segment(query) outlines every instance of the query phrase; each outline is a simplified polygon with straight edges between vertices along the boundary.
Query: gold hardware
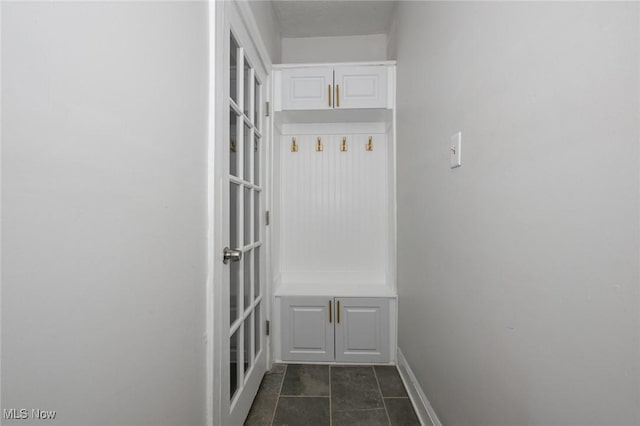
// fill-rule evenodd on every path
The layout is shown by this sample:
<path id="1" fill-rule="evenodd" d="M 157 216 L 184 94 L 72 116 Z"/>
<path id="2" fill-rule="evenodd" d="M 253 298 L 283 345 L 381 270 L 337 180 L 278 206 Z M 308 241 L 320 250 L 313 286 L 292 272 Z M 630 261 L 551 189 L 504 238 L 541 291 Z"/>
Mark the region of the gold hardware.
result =
<path id="1" fill-rule="evenodd" d="M 332 302 L 330 299 L 329 304 L 329 322 L 332 323 Z"/>
<path id="2" fill-rule="evenodd" d="M 331 107 L 332 105 L 332 94 L 331 85 L 328 85 L 328 106 Z"/>
<path id="3" fill-rule="evenodd" d="M 339 86 L 340 85 L 336 84 L 336 107 L 340 107 L 340 97 Z"/>
<path id="4" fill-rule="evenodd" d="M 316 151 L 319 152 L 323 151 L 323 144 L 321 142 L 321 137 L 318 137 L 317 140 L 316 147 Z"/>
<path id="5" fill-rule="evenodd" d="M 298 146 L 296 142 L 296 138 L 294 136 L 292 139 L 291 150 L 291 152 L 298 152 Z"/>
<path id="6" fill-rule="evenodd" d="M 237 145 L 235 140 L 233 139 L 231 139 L 230 142 L 230 150 L 232 153 L 236 153 L 237 151 Z"/>
<path id="7" fill-rule="evenodd" d="M 348 145 L 347 147 L 346 137 L 343 137 L 340 149 L 341 152 L 345 152 L 348 151 Z"/>
<path id="8" fill-rule="evenodd" d="M 340 302 L 338 299 L 337 304 L 337 323 L 340 323 Z"/>
<path id="9" fill-rule="evenodd" d="M 372 136 L 369 136 L 367 145 L 366 146 L 366 151 L 373 151 Z"/>

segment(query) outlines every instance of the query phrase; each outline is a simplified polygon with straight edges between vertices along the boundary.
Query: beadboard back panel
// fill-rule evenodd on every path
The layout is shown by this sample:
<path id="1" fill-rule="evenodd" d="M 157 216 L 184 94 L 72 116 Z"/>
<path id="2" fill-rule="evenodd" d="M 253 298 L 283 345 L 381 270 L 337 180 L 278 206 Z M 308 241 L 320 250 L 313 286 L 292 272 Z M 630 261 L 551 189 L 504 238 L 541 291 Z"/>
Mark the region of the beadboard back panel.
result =
<path id="1" fill-rule="evenodd" d="M 279 145 L 279 218 L 281 259 L 280 263 L 282 282 L 287 283 L 343 283 L 384 284 L 386 278 L 389 210 L 388 203 L 387 136 L 383 133 L 371 133 L 343 134 L 336 131 L 322 134 L 282 134 Z M 297 152 L 292 152 L 292 137 L 296 140 Z M 366 149 L 370 136 L 372 140 L 372 150 Z M 316 150 L 319 136 L 322 150 Z M 342 150 L 344 137 L 346 140 L 346 151 Z"/>

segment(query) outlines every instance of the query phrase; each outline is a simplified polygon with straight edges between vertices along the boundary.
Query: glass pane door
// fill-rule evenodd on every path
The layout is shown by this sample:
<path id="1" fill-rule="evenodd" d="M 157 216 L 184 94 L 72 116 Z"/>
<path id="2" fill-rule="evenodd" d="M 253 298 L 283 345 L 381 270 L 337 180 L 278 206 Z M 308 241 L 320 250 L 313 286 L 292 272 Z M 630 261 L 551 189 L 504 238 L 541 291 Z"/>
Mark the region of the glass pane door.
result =
<path id="1" fill-rule="evenodd" d="M 229 67 L 229 83 L 228 109 L 229 113 L 228 146 L 229 168 L 226 177 L 228 181 L 229 250 L 228 274 L 229 296 L 228 357 L 229 381 L 223 386 L 229 386 L 229 419 L 242 418 L 242 413 L 234 414 L 234 410 L 241 411 L 248 407 L 245 394 L 253 396 L 256 390 L 244 392 L 249 386 L 258 386 L 266 366 L 256 364 L 265 360 L 263 322 L 264 314 L 262 284 L 263 247 L 262 234 L 263 189 L 261 185 L 263 142 L 260 104 L 263 96 L 263 76 L 259 76 L 253 62 L 234 33 L 230 32 L 228 61 Z M 252 375 L 260 375 L 257 381 Z"/>

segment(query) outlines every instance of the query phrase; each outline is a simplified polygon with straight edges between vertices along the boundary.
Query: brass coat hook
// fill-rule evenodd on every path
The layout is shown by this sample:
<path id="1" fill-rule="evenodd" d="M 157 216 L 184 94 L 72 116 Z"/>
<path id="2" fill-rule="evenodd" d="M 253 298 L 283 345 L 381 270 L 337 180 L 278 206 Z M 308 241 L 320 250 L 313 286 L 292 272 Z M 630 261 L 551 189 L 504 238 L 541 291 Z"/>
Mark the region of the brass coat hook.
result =
<path id="1" fill-rule="evenodd" d="M 291 150 L 291 152 L 298 152 L 298 146 L 296 142 L 296 138 L 294 137 L 292 137 Z"/>
<path id="2" fill-rule="evenodd" d="M 317 137 L 316 150 L 318 152 L 324 151 L 323 150 L 323 145 L 321 141 L 321 137 Z"/>
<path id="3" fill-rule="evenodd" d="M 343 137 L 340 149 L 341 152 L 345 152 L 348 151 L 348 145 L 347 147 L 346 137 Z"/>
<path id="4" fill-rule="evenodd" d="M 368 141 L 368 143 L 366 145 L 366 151 L 373 151 L 372 136 L 369 136 Z"/>

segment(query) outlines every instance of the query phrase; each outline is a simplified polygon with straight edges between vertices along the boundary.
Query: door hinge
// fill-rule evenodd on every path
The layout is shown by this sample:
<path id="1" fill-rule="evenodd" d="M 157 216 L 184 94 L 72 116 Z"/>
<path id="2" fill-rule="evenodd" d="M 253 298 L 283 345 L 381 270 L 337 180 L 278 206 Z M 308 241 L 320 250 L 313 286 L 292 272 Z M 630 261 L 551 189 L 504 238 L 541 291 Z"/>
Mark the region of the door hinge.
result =
<path id="1" fill-rule="evenodd" d="M 267 336 L 271 335 L 270 334 L 270 321 L 268 320 L 266 320 L 266 324 L 265 331 Z"/>
<path id="2" fill-rule="evenodd" d="M 268 226 L 270 223 L 270 211 L 266 211 L 265 214 L 265 226 Z"/>
<path id="3" fill-rule="evenodd" d="M 265 116 L 269 117 L 270 115 L 270 102 L 265 102 Z"/>

